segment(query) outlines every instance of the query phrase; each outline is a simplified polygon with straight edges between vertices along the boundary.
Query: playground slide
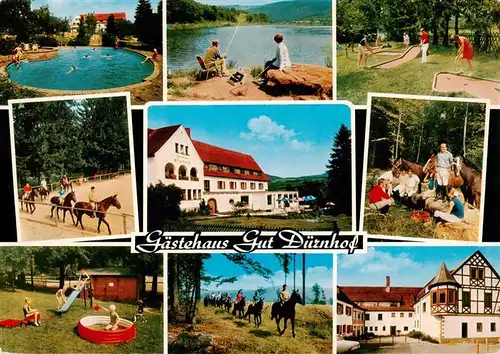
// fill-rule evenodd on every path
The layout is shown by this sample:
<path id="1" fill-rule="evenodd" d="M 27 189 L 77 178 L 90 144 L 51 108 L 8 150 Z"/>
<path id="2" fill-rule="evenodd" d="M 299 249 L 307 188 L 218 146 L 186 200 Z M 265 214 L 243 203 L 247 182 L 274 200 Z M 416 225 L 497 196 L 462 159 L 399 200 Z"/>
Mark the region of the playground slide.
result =
<path id="1" fill-rule="evenodd" d="M 85 287 L 88 279 L 86 279 L 83 281 L 83 285 L 80 290 L 73 290 L 69 297 L 68 296 L 66 303 L 56 312 L 59 314 L 61 314 L 67 312 L 80 293 Z"/>
<path id="2" fill-rule="evenodd" d="M 417 58 L 421 51 L 421 48 L 418 46 L 412 46 L 407 50 L 398 58 L 393 59 L 380 63 L 370 66 L 370 68 L 384 69 L 388 69 L 393 68 Z"/>

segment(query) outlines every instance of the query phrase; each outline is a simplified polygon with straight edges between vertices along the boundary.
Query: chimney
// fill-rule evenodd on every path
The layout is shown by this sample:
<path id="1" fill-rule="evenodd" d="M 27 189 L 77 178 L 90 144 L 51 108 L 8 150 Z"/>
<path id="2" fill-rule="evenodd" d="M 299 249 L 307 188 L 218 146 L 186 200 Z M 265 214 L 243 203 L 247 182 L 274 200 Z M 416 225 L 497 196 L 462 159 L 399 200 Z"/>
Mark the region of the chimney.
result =
<path id="1" fill-rule="evenodd" d="M 386 292 L 390 292 L 390 276 L 386 276 Z"/>
<path id="2" fill-rule="evenodd" d="M 189 137 L 191 138 L 191 132 L 190 128 L 185 128 L 186 131 Z"/>

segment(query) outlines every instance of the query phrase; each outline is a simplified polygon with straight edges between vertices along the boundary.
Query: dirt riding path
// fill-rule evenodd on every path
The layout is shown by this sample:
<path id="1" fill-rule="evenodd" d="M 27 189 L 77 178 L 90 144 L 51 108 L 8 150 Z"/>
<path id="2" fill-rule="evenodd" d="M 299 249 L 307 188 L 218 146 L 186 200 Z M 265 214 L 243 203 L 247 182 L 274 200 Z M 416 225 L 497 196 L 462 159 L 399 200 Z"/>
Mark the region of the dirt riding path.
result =
<path id="1" fill-rule="evenodd" d="M 421 50 L 419 46 L 414 46 L 410 48 L 405 52 L 398 58 L 371 66 L 370 68 L 385 69 L 390 69 L 398 66 L 413 60 L 413 59 L 417 58 L 420 53 Z"/>
<path id="2" fill-rule="evenodd" d="M 444 72 L 436 73 L 433 86 L 433 90 L 446 93 L 455 92 L 465 92 L 475 97 L 491 100 L 491 104 L 496 105 L 500 105 L 500 82 L 497 81 L 461 75 L 454 73 Z"/>
<path id="3" fill-rule="evenodd" d="M 55 215 L 51 220 L 50 213 L 51 208 L 49 199 L 56 194 L 52 193 L 44 203 L 47 205 L 37 204 L 37 208 L 34 214 L 29 214 L 25 210 L 20 212 L 20 216 L 21 234 L 20 239 L 23 241 L 32 241 L 93 236 L 108 236 L 107 226 L 102 223 L 100 235 L 97 232 L 98 219 L 84 215 L 82 220 L 85 230 L 82 230 L 80 226 L 76 227 L 71 222 L 71 216 L 66 212 L 66 222 L 62 223 L 63 211 L 60 209 L 60 219 L 57 226 L 55 224 Z M 82 186 L 74 186 L 74 190 L 78 201 L 87 201 L 91 185 L 96 186 L 96 196 L 99 201 L 109 196 L 116 194 L 122 208 L 119 210 L 111 206 L 106 217 L 113 235 L 119 235 L 124 234 L 124 225 L 122 213 L 127 214 L 134 215 L 133 190 L 132 175 L 126 175 L 111 180 L 99 182 L 82 184 Z M 126 217 L 126 233 L 130 233 L 134 232 L 135 224 L 135 217 Z M 110 215 L 109 213 L 119 214 L 121 215 Z"/>

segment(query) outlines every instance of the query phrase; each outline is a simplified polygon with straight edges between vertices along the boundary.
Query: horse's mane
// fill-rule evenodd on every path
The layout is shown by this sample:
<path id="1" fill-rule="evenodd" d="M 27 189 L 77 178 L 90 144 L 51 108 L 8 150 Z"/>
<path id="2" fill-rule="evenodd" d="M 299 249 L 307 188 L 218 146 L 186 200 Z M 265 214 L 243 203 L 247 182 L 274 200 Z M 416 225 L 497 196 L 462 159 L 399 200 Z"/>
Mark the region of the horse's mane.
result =
<path id="1" fill-rule="evenodd" d="M 99 203 L 102 203 L 110 201 L 116 197 L 116 195 L 111 195 L 113 196 L 110 196 L 100 201 Z"/>
<path id="2" fill-rule="evenodd" d="M 475 173 L 478 169 L 479 170 L 475 164 L 469 159 L 467 157 L 461 156 L 456 156 L 459 157 L 461 159 L 463 164 L 465 163 L 466 167 L 472 168 L 474 171 Z"/>

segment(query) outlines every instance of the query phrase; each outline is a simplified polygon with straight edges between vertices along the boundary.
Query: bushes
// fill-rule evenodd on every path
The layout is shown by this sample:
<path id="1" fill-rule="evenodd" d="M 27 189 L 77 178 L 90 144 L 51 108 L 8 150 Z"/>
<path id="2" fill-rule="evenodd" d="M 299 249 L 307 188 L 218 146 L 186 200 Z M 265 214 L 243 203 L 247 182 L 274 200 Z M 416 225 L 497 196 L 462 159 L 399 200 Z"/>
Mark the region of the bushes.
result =
<path id="1" fill-rule="evenodd" d="M 16 42 L 15 40 L 11 40 L 1 39 L 0 42 L 0 55 L 10 55 L 13 53 L 13 49 L 17 47 Z"/>
<path id="2" fill-rule="evenodd" d="M 115 43 L 116 36 L 115 35 L 104 32 L 102 35 L 102 46 L 110 47 L 114 47 Z"/>
<path id="3" fill-rule="evenodd" d="M 58 47 L 59 44 L 56 38 L 42 35 L 40 35 L 35 37 L 35 41 L 39 44 L 40 47 Z"/>
<path id="4" fill-rule="evenodd" d="M 422 332 L 413 330 L 414 331 L 412 331 L 408 333 L 408 337 L 422 340 L 423 341 L 429 341 L 427 342 L 438 344 L 439 342 L 430 336 L 423 333 Z"/>
<path id="5" fill-rule="evenodd" d="M 3 76 L 0 73 L 0 105 L 6 105 L 8 100 L 10 99 L 31 98 L 40 96 L 36 92 L 26 89 L 16 88 L 8 78 Z"/>

